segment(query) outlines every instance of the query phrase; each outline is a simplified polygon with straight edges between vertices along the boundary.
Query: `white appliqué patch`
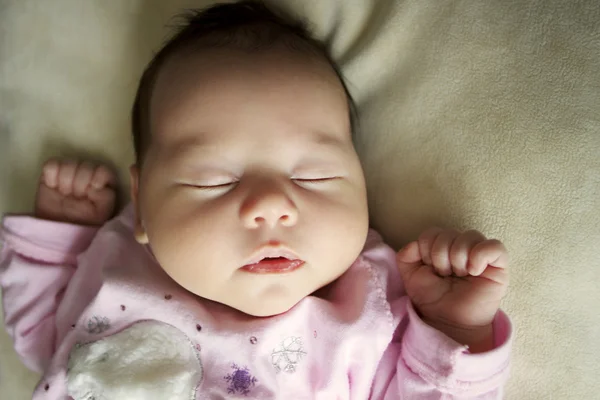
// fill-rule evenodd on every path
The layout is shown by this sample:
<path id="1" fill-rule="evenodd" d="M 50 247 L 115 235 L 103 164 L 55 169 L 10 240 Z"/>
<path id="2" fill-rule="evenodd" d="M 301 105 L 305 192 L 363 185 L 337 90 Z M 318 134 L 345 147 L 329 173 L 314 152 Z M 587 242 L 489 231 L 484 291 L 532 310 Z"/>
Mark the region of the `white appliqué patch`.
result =
<path id="1" fill-rule="evenodd" d="M 196 388 L 200 383 L 203 373 L 200 357 L 191 340 L 181 331 L 170 325 L 155 321 L 142 321 L 116 334 L 91 343 L 75 346 L 70 354 L 67 376 L 68 393 L 75 400 L 109 400 L 122 399 L 135 400 L 139 399 L 190 400 L 195 399 Z"/>
<path id="2" fill-rule="evenodd" d="M 289 373 L 294 373 L 296 370 L 299 363 L 306 354 L 303 348 L 302 339 L 299 337 L 288 337 L 279 344 L 273 351 L 271 355 L 271 361 L 277 373 L 283 371 Z"/>

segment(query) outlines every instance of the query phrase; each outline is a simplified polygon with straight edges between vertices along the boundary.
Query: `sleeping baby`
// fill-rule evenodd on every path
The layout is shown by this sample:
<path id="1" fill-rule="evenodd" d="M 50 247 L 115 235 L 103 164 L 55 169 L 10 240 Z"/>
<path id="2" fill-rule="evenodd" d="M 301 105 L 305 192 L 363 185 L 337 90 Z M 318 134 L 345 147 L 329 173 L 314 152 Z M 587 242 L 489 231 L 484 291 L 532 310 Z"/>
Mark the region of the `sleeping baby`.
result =
<path id="1" fill-rule="evenodd" d="M 507 253 L 502 243 L 476 232 L 431 228 L 396 253 L 369 226 L 365 180 L 353 142 L 353 102 L 338 70 L 322 44 L 310 37 L 304 25 L 253 0 L 190 12 L 184 25 L 150 62 L 141 79 L 132 114 L 133 140 L 137 158 L 131 169 L 131 203 L 114 218 L 117 182 L 114 173 L 104 165 L 55 159 L 43 165 L 33 216 L 6 216 L 3 221 L 0 273 L 6 327 L 24 364 L 43 375 L 32 397 L 37 400 L 210 399 L 396 399 L 501 398 L 508 371 L 511 336 L 511 322 L 499 308 L 508 284 Z"/>

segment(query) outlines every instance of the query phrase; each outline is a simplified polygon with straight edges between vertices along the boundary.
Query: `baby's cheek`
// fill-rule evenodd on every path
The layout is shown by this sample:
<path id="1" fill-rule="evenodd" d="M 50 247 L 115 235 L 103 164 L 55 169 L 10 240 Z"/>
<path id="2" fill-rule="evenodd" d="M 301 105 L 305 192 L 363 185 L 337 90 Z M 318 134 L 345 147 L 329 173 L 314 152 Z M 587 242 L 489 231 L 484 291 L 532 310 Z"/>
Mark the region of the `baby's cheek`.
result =
<path id="1" fill-rule="evenodd" d="M 318 207 L 312 219 L 313 222 L 309 228 L 313 233 L 308 235 L 311 241 L 310 246 L 320 249 L 320 257 L 330 259 L 332 263 L 349 266 L 359 255 L 364 246 L 368 231 L 368 212 L 365 201 L 361 199 L 358 193 L 352 192 L 345 198 L 333 198 L 328 204 Z"/>
<path id="2" fill-rule="evenodd" d="M 228 275 L 228 270 L 242 261 L 239 248 L 238 237 L 233 227 L 227 226 L 225 222 L 221 223 L 192 213 L 185 218 L 168 220 L 151 238 L 151 247 L 157 260 L 163 269 L 170 277 L 187 290 L 201 297 L 212 298 Z"/>

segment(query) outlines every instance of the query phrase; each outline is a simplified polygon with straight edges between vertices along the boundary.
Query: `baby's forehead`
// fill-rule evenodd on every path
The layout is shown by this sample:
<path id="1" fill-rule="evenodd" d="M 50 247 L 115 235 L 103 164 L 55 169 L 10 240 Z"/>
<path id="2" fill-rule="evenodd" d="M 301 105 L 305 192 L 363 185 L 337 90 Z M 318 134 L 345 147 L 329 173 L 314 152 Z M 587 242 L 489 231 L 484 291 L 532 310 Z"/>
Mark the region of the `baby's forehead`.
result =
<path id="1" fill-rule="evenodd" d="M 151 124 L 156 132 L 174 129 L 207 129 L 216 124 L 252 123 L 265 129 L 269 127 L 269 121 L 284 121 L 291 125 L 289 129 L 298 128 L 329 130 L 340 129 L 339 124 L 348 122 L 349 104 L 344 87 L 333 70 L 324 62 L 305 58 L 298 54 L 282 50 L 265 53 L 249 53 L 222 49 L 211 49 L 198 54 L 183 54 L 166 63 L 156 82 L 150 105 Z M 252 126 L 239 126 L 238 128 L 249 130 Z M 283 125 L 276 129 L 288 129 Z M 318 128 L 310 125 L 324 125 Z"/>

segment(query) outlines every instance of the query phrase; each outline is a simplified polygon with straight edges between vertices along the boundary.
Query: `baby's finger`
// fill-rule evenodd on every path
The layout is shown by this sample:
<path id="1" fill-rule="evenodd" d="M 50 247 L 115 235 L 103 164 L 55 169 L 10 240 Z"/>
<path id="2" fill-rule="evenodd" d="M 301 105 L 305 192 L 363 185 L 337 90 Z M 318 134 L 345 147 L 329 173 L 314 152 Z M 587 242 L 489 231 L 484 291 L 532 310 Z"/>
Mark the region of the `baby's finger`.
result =
<path id="1" fill-rule="evenodd" d="M 73 188 L 73 193 L 75 196 L 80 198 L 84 196 L 88 188 L 94 173 L 94 165 L 86 161 L 79 165 L 76 171 L 74 179 Z"/>
<path id="2" fill-rule="evenodd" d="M 54 189 L 58 187 L 58 178 L 59 164 L 57 160 L 51 159 L 46 162 L 42 168 L 42 180 L 43 184 L 50 188 Z"/>
<path id="3" fill-rule="evenodd" d="M 95 207 L 98 212 L 98 216 L 99 222 L 104 221 L 110 217 L 114 209 L 114 205 L 116 198 L 116 194 L 114 190 L 109 188 L 105 188 L 98 190 L 91 188 L 88 192 L 88 196 L 89 200 L 93 203 Z"/>
<path id="4" fill-rule="evenodd" d="M 474 230 L 470 230 L 457 237 L 452 245 L 450 252 L 450 260 L 454 274 L 460 277 L 468 276 L 467 266 L 469 254 L 471 250 L 476 244 L 486 240 L 486 237 L 478 231 Z"/>
<path id="5" fill-rule="evenodd" d="M 419 236 L 418 243 L 419 250 L 424 264 L 428 265 L 432 265 L 431 254 L 431 250 L 433 245 L 438 235 L 442 232 L 442 228 L 434 227 L 425 231 Z"/>
<path id="6" fill-rule="evenodd" d="M 504 286 L 508 285 L 509 278 L 509 274 L 507 268 L 499 268 L 488 265 L 483 272 L 479 277 L 495 282 Z"/>
<path id="7" fill-rule="evenodd" d="M 116 177 L 114 173 L 107 167 L 102 164 L 95 169 L 93 177 L 90 185 L 96 189 L 101 189 L 105 187 L 115 187 L 116 183 Z"/>
<path id="8" fill-rule="evenodd" d="M 60 163 L 58 174 L 58 189 L 61 194 L 66 195 L 71 195 L 73 188 L 73 182 L 75 174 L 77 167 L 77 162 L 73 161 L 65 161 Z"/>
<path id="9" fill-rule="evenodd" d="M 450 276 L 452 273 L 452 266 L 450 262 L 450 250 L 453 243 L 460 233 L 456 230 L 444 230 L 436 238 L 432 246 L 430 254 L 432 265 L 437 274 L 441 276 Z"/>
<path id="10" fill-rule="evenodd" d="M 68 220 L 75 223 L 86 224 L 95 224 L 95 209 L 93 204 L 89 202 L 78 199 L 72 196 L 67 196 L 62 201 L 63 207 L 63 211 Z"/>
<path id="11" fill-rule="evenodd" d="M 420 252 L 419 251 L 419 246 L 417 242 L 411 242 L 399 251 L 396 256 L 396 260 L 401 277 L 404 282 L 408 281 L 413 272 L 423 265 Z"/>
<path id="12" fill-rule="evenodd" d="M 469 255 L 469 261 L 467 269 L 470 275 L 478 276 L 484 272 L 488 265 L 498 268 L 505 269 L 508 265 L 508 253 L 504 245 L 500 241 L 493 239 L 489 240 L 486 240 L 475 245 L 472 249 Z"/>

